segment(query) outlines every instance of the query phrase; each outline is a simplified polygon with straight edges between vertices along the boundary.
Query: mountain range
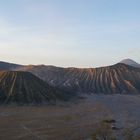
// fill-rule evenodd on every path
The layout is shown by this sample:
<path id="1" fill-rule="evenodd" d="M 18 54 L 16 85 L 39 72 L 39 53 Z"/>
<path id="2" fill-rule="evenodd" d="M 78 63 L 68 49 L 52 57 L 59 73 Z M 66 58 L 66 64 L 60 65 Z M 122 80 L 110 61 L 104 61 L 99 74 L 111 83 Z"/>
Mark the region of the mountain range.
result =
<path id="1" fill-rule="evenodd" d="M 11 63 L 0 61 L 0 71 L 4 70 L 2 71 L 6 70 L 7 71 L 10 70 L 8 71 L 12 70 L 15 70 L 21 67 L 23 67 L 23 65 L 22 65 Z"/>
<path id="2" fill-rule="evenodd" d="M 51 85 L 55 87 L 57 87 L 71 91 L 89 93 L 104 93 L 108 94 L 119 93 L 126 93 L 124 94 L 131 93 L 138 93 L 140 90 L 140 69 L 125 64 L 119 63 L 117 64 L 112 66 L 97 68 L 82 68 L 84 69 L 76 68 L 62 68 L 50 66 L 36 66 L 24 69 L 26 71 L 28 71 L 32 73 L 37 76 Z"/>
<path id="3" fill-rule="evenodd" d="M 83 92 L 104 93 L 122 93 L 135 92 L 139 92 L 140 80 L 140 69 L 136 67 L 134 67 L 134 64 L 140 65 L 134 61 L 129 59 L 125 59 L 119 63 L 112 66 L 103 67 L 97 68 L 65 68 L 52 66 L 42 65 L 32 65 L 26 66 L 8 63 L 5 63 L 4 67 L 3 68 L 4 61 L 1 66 L 1 62 L 0 64 L 0 69 L 7 70 L 23 71 L 27 71 L 30 72 L 49 84 L 50 85 L 54 87 L 58 87 L 64 89 L 66 89 L 78 92 Z M 130 62 L 132 63 L 127 63 L 125 62 Z"/>

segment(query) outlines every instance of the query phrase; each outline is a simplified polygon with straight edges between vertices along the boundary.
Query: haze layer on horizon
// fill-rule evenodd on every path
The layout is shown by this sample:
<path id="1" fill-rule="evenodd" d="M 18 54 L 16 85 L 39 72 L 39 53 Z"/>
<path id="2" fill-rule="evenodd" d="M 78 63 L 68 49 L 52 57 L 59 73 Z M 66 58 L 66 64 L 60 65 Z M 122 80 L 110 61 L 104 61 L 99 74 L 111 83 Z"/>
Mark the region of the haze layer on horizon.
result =
<path id="1" fill-rule="evenodd" d="M 61 66 L 68 67 L 68 66 L 83 67 L 94 67 L 113 64 L 125 58 L 131 58 L 140 63 L 140 43 L 139 39 L 140 37 L 140 0 L 68 0 L 1 0 L 0 3 L 0 60 L 3 61 L 13 62 L 21 64 L 41 64 Z"/>

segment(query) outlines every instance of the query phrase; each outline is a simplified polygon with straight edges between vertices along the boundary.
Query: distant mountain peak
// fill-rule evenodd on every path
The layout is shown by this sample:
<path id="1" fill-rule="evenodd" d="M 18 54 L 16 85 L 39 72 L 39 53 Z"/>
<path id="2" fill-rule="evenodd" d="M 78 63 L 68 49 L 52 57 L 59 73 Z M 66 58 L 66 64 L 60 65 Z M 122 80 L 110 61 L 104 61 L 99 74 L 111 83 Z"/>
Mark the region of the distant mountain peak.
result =
<path id="1" fill-rule="evenodd" d="M 136 67 L 140 68 L 140 64 L 129 58 L 128 59 L 124 59 L 118 63 L 121 63 L 135 67 Z"/>

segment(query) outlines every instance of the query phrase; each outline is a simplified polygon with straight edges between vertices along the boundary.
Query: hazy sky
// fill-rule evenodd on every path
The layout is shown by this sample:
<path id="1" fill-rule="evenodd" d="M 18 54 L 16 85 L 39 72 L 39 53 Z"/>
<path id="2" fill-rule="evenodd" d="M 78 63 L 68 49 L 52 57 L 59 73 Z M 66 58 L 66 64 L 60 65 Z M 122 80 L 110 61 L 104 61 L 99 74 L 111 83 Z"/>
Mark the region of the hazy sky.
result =
<path id="1" fill-rule="evenodd" d="M 61 66 L 90 67 L 113 64 L 125 58 L 131 58 L 139 62 L 140 62 L 140 0 L 0 0 L 0 61 L 6 61 L 13 62 L 23 64 L 44 64 Z"/>

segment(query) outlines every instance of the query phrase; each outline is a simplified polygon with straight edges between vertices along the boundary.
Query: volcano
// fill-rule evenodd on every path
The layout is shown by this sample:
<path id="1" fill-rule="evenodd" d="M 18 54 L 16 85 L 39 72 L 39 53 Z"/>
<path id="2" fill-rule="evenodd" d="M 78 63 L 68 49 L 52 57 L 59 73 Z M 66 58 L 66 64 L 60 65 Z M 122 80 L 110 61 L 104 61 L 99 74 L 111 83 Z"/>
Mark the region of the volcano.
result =
<path id="1" fill-rule="evenodd" d="M 131 59 L 125 59 L 120 62 L 121 63 L 135 67 L 140 68 L 140 64 Z"/>
<path id="2" fill-rule="evenodd" d="M 129 94 L 140 93 L 140 68 L 133 67 L 125 64 L 119 63 L 111 66 L 102 67 L 98 68 L 62 68 L 50 66 L 35 66 L 25 70 L 34 74 L 51 85 L 55 87 L 59 87 L 63 89 L 67 89 L 71 91 L 81 92 L 86 93 L 94 93 L 99 94 L 97 93 L 110 94 Z"/>
<path id="3" fill-rule="evenodd" d="M 3 104 L 17 103 L 18 104 L 36 104 L 54 102 L 57 100 L 67 100 L 69 95 L 62 91 L 58 89 L 52 87 L 45 82 L 40 79 L 32 74 L 28 72 L 12 71 L 1 71 L 0 74 L 0 103 Z"/>

